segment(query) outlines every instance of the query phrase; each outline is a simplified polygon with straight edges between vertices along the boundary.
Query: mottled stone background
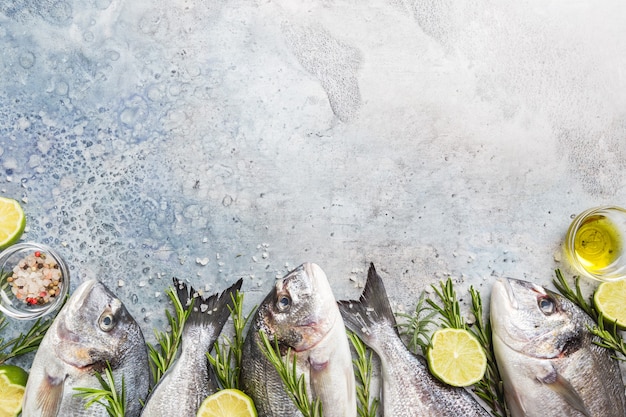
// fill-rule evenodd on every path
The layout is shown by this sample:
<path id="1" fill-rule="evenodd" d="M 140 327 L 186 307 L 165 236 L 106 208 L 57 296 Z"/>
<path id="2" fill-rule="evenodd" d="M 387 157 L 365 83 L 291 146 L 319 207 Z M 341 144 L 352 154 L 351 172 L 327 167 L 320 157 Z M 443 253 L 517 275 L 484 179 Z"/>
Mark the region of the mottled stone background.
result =
<path id="1" fill-rule="evenodd" d="M 208 291 L 219 291 L 242 276 L 249 306 L 259 303 L 276 278 L 306 260 L 318 263 L 327 273 L 337 298 L 356 297 L 370 261 L 379 267 L 396 311 L 411 311 L 421 291 L 449 276 L 456 280 L 460 294 L 474 284 L 487 300 L 493 279 L 506 275 L 549 284 L 557 266 L 572 274 L 560 260 L 562 240 L 572 216 L 589 207 L 606 203 L 625 205 L 626 139 L 626 3 L 619 1 L 407 1 L 262 1 L 0 0 L 0 194 L 21 200 L 28 217 L 27 239 L 57 247 L 71 267 L 72 289 L 85 278 L 98 277 L 120 296 L 153 342 L 152 329 L 163 327 L 164 292 L 174 275 Z"/>

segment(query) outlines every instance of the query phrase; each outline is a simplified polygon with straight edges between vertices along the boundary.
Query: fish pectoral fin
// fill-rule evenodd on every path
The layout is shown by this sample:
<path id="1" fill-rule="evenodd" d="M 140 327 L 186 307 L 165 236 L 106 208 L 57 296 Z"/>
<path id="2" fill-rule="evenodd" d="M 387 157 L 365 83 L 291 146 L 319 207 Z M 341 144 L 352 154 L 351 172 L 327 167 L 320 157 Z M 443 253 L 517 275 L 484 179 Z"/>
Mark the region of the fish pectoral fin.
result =
<path id="1" fill-rule="evenodd" d="M 64 378 L 50 376 L 47 372 L 44 375 L 43 381 L 37 392 L 37 405 L 41 412 L 41 417 L 53 417 L 57 416 L 61 403 L 63 392 Z"/>
<path id="2" fill-rule="evenodd" d="M 586 407 L 583 400 L 568 379 L 559 374 L 554 368 L 550 373 L 543 377 L 537 377 L 537 379 L 559 395 L 573 408 L 580 412 L 587 417 L 593 417 Z"/>

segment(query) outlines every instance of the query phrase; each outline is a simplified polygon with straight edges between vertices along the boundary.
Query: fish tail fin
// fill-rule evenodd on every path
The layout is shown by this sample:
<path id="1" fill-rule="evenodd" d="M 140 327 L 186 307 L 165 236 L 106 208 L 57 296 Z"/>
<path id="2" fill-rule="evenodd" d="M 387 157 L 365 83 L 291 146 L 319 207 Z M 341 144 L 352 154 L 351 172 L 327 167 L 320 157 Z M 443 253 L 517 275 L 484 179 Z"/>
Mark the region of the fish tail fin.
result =
<path id="1" fill-rule="evenodd" d="M 367 342 L 374 336 L 372 330 L 374 326 L 381 327 L 379 326 L 392 327 L 397 333 L 396 321 L 384 287 L 382 279 L 376 271 L 373 263 L 371 263 L 363 292 L 359 300 L 343 300 L 338 302 L 340 311 L 349 330 L 357 334 L 358 337 Z"/>
<path id="2" fill-rule="evenodd" d="M 230 311 L 233 307 L 233 301 L 236 293 L 242 286 L 243 279 L 240 279 L 228 288 L 222 292 L 213 294 L 207 297 L 201 295 L 191 286 L 186 283 L 173 277 L 174 284 L 177 294 L 178 299 L 184 308 L 192 308 L 188 318 L 185 323 L 184 333 L 188 329 L 194 326 L 213 326 L 216 335 L 220 332 L 228 319 L 230 315 Z"/>

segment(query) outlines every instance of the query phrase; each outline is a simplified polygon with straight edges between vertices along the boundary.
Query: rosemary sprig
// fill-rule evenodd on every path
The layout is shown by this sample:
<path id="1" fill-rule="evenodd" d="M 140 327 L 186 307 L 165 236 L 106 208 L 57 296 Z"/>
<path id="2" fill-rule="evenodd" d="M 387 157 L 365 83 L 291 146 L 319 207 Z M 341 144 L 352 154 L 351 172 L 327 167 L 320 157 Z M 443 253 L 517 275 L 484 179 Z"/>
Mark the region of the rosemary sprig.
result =
<path id="1" fill-rule="evenodd" d="M 590 332 L 601 339 L 595 343 L 600 346 L 614 351 L 621 356 L 615 356 L 615 358 L 621 361 L 626 361 L 626 343 L 619 333 L 616 322 L 614 322 L 609 330 L 605 329 L 604 321 L 606 320 L 600 312 L 596 326 L 590 329 Z"/>
<path id="2" fill-rule="evenodd" d="M 446 282 L 440 282 L 440 289 L 433 285 L 432 287 L 444 306 L 439 305 L 431 299 L 427 299 L 427 301 L 431 307 L 441 315 L 442 319 L 442 326 L 450 328 L 463 329 L 465 328 L 465 324 L 461 314 L 459 305 L 451 278 L 448 278 Z"/>
<path id="3" fill-rule="evenodd" d="M 474 387 L 475 394 L 484 400 L 489 405 L 495 417 L 503 417 L 508 415 L 508 412 L 505 400 L 502 379 L 498 370 L 493 349 L 491 326 L 490 322 L 483 319 L 483 311 L 482 300 L 479 292 L 471 285 L 469 290 L 472 301 L 472 305 L 471 310 L 476 319 L 474 325 L 469 327 L 469 331 L 473 333 L 479 341 L 484 350 L 487 360 L 487 366 L 485 375 Z"/>
<path id="4" fill-rule="evenodd" d="M 45 334 L 54 320 L 50 318 L 39 318 L 35 322 L 26 333 L 22 333 L 18 336 L 5 342 L 4 338 L 0 338 L 0 366 L 7 361 L 36 350 L 39 346 Z M 0 312 L 0 331 L 2 331 L 8 324 L 5 317 Z"/>
<path id="5" fill-rule="evenodd" d="M 476 322 L 471 326 L 466 323 L 461 314 L 460 307 L 451 277 L 444 283 L 440 283 L 440 290 L 433 286 L 443 306 L 430 299 L 426 299 L 432 308 L 441 315 L 443 327 L 447 327 L 466 330 L 472 333 L 478 340 L 482 347 L 487 359 L 487 369 L 481 381 L 474 385 L 474 392 L 487 403 L 496 417 L 502 417 L 508 415 L 504 396 L 502 380 L 498 371 L 492 344 L 490 322 L 483 320 L 483 311 L 482 300 L 478 291 L 471 287 L 469 291 L 472 301 L 471 313 L 475 316 Z"/>
<path id="6" fill-rule="evenodd" d="M 103 388 L 74 388 L 77 393 L 75 395 L 87 400 L 85 407 L 87 409 L 96 403 L 105 407 L 110 417 L 125 417 L 126 398 L 124 377 L 121 378 L 121 389 L 118 393 L 116 389 L 111 367 L 109 362 L 107 362 L 107 367 L 105 370 L 104 377 L 99 373 L 94 373 Z"/>
<path id="7" fill-rule="evenodd" d="M 155 330 L 155 334 L 158 346 L 156 347 L 149 343 L 147 343 L 150 361 L 150 366 L 153 378 L 153 387 L 158 382 L 174 360 L 182 339 L 182 332 L 186 321 L 192 309 L 191 306 L 187 307 L 183 306 L 172 288 L 171 287 L 166 290 L 166 294 L 168 295 L 174 306 L 174 315 L 168 310 L 165 311 L 170 330 L 165 332 Z"/>
<path id="8" fill-rule="evenodd" d="M 7 280 L 8 277 L 12 276 L 12 271 L 5 271 L 1 269 L 0 270 L 0 289 L 3 290 L 9 285 L 9 284 Z"/>
<path id="9" fill-rule="evenodd" d="M 356 334 L 352 332 L 347 332 L 348 336 L 356 352 L 357 356 L 353 361 L 357 383 L 356 391 L 358 403 L 357 412 L 359 417 L 376 417 L 379 403 L 379 398 L 371 398 L 372 361 L 373 353 L 367 350 L 366 346 Z"/>
<path id="10" fill-rule="evenodd" d="M 233 307 L 229 307 L 230 313 L 233 323 L 233 341 L 226 336 L 222 336 L 222 343 L 216 342 L 214 346 L 215 353 L 212 355 L 207 351 L 207 357 L 214 369 L 220 385 L 224 388 L 239 388 L 239 380 L 245 336 L 244 331 L 252 312 L 244 317 L 243 308 L 244 294 L 238 291 L 232 296 Z"/>
<path id="11" fill-rule="evenodd" d="M 593 299 L 593 293 L 588 300 L 585 299 L 580 288 L 580 276 L 574 276 L 575 289 L 572 289 L 563 276 L 560 270 L 556 268 L 555 272 L 556 278 L 553 283 L 559 292 L 564 296 L 582 309 L 591 317 L 598 322 L 598 313 L 592 301 Z"/>
<path id="12" fill-rule="evenodd" d="M 594 319 L 596 325 L 589 328 L 589 331 L 599 339 L 593 342 L 598 345 L 616 352 L 620 356 L 615 356 L 618 360 L 626 361 L 626 344 L 623 338 L 620 330 L 617 326 L 616 322 L 610 323 L 612 325 L 608 329 L 605 325 L 606 320 L 600 311 L 597 310 L 593 302 L 594 293 L 591 294 L 588 300 L 585 299 L 580 288 L 580 277 L 574 277 L 575 289 L 572 289 L 563 276 L 560 270 L 555 270 L 556 278 L 553 282 L 558 291 L 565 297 L 581 308 L 590 316 Z"/>
<path id="13" fill-rule="evenodd" d="M 415 309 L 412 314 L 398 313 L 397 316 L 407 319 L 407 322 L 399 323 L 397 326 L 401 335 L 409 337 L 407 347 L 414 353 L 420 353 L 425 354 L 427 349 L 430 344 L 430 335 L 429 326 L 434 324 L 433 318 L 438 312 L 425 303 L 426 297 L 423 291 L 419 298 Z"/>
<path id="14" fill-rule="evenodd" d="M 306 385 L 304 375 L 297 376 L 296 361 L 296 356 L 291 354 L 291 350 L 289 349 L 284 359 L 281 357 L 279 345 L 276 339 L 273 346 L 268 337 L 263 331 L 258 331 L 262 342 L 261 349 L 268 360 L 275 367 L 285 386 L 287 393 L 291 398 L 304 417 L 323 417 L 321 401 L 317 398 L 311 401 L 307 393 Z"/>

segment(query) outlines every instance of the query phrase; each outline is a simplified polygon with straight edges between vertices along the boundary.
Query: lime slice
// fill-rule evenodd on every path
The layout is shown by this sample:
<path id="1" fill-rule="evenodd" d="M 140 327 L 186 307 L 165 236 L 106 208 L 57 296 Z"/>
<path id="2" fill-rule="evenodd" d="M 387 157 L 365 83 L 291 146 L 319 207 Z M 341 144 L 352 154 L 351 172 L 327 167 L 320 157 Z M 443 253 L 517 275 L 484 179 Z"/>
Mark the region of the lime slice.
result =
<path id="1" fill-rule="evenodd" d="M 23 233 L 26 222 L 26 217 L 19 203 L 15 200 L 3 197 L 0 197 L 0 250 L 4 249 L 19 240 Z"/>
<path id="2" fill-rule="evenodd" d="M 432 374 L 445 383 L 454 386 L 462 387 L 474 384 L 482 379 L 486 370 L 487 360 L 483 348 L 477 339 L 469 331 L 461 329 L 445 328 L 434 331 L 431 342 L 431 346 L 428 350 L 427 355 L 428 364 Z"/>
<path id="3" fill-rule="evenodd" d="M 206 398 L 201 405 L 197 413 L 197 417 L 256 417 L 257 413 L 251 398 L 241 391 L 236 389 L 224 389 Z"/>
<path id="4" fill-rule="evenodd" d="M 2 365 L 0 368 L 0 417 L 13 417 L 19 415 L 21 410 L 23 397 L 24 397 L 25 387 L 28 375 L 23 369 L 12 365 Z"/>
<path id="5" fill-rule="evenodd" d="M 626 329 L 626 303 L 623 302 L 626 300 L 626 280 L 618 280 L 620 281 L 604 282 L 599 285 L 594 294 L 594 303 L 598 311 L 601 312 L 605 319 L 610 322 L 616 322 L 617 326 L 622 329 Z"/>

